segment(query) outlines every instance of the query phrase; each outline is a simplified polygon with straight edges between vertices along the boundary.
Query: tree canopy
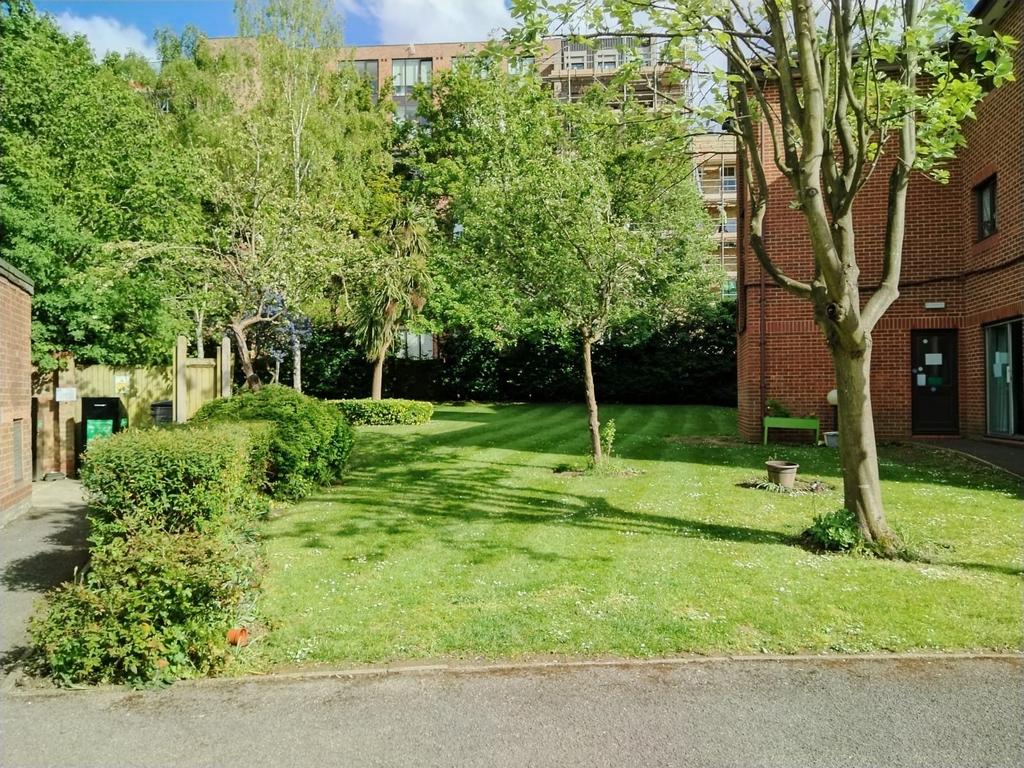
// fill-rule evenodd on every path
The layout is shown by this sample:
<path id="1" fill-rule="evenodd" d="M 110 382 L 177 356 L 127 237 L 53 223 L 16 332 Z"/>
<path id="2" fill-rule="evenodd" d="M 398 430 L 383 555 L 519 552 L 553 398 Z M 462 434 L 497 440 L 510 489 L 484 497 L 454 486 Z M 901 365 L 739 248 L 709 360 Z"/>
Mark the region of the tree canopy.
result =
<path id="1" fill-rule="evenodd" d="M 182 320 L 164 299 L 162 265 L 155 260 L 128 255 L 110 246 L 126 241 L 193 242 L 201 226 L 194 157 L 176 145 L 167 124 L 114 58 L 98 65 L 83 37 L 67 38 L 49 17 L 38 15 L 28 4 L 7 2 L 0 9 L 0 176 L 0 256 L 31 276 L 36 285 L 33 320 L 33 358 L 43 369 L 57 365 L 52 353 L 70 351 L 85 361 L 113 363 L 149 363 L 166 359 Z"/>

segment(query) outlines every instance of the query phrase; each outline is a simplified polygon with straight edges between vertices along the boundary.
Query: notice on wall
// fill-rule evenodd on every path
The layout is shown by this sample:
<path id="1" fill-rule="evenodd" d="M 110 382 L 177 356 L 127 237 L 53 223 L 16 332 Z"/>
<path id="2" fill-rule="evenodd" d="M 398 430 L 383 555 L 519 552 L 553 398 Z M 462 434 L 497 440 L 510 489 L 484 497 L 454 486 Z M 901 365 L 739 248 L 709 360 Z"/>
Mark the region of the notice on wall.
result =
<path id="1" fill-rule="evenodd" d="M 127 393 L 130 387 L 130 374 L 115 374 L 113 378 L 115 394 L 121 395 Z"/>
<path id="2" fill-rule="evenodd" d="M 1002 373 L 1004 366 L 1001 362 L 997 362 L 993 364 L 993 377 L 998 379 L 1003 377 Z"/>
<path id="3" fill-rule="evenodd" d="M 929 366 L 933 366 L 942 365 L 943 361 L 943 357 L 942 353 L 927 353 L 925 356 L 925 365 Z"/>
<path id="4" fill-rule="evenodd" d="M 73 387 L 57 387 L 55 391 L 55 398 L 57 402 L 73 402 L 77 400 L 77 388 Z"/>
<path id="5" fill-rule="evenodd" d="M 917 374 L 916 381 L 917 379 L 917 386 L 926 386 L 926 374 Z"/>

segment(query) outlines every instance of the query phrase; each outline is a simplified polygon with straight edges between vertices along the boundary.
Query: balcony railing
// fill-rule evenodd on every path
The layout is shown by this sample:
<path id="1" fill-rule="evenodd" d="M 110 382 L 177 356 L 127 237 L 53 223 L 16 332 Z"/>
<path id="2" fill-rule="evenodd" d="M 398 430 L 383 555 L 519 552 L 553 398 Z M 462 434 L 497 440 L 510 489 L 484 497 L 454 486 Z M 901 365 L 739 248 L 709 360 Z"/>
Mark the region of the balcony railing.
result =
<path id="1" fill-rule="evenodd" d="M 716 179 L 706 179 L 701 181 L 700 186 L 703 195 L 708 196 L 734 196 L 737 192 L 737 185 L 735 179 L 726 179 L 722 180 Z"/>

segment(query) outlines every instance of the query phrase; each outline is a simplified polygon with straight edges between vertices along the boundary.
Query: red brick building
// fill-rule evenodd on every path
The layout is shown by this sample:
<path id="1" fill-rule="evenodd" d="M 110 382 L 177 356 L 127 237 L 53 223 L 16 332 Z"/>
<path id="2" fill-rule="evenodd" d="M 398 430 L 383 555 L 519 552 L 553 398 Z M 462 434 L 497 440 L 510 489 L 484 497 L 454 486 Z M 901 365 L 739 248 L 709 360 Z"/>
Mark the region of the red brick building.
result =
<path id="1" fill-rule="evenodd" d="M 31 500 L 32 467 L 31 354 L 31 301 L 33 286 L 29 278 L 0 259 L 0 521 L 4 521 L 28 505 Z"/>
<path id="2" fill-rule="evenodd" d="M 976 110 L 976 119 L 965 127 L 967 144 L 952 165 L 949 184 L 941 185 L 916 175 L 910 183 L 900 297 L 883 317 L 873 333 L 872 399 L 877 437 L 885 440 L 919 435 L 958 435 L 1024 439 L 1024 84 L 1024 44 L 1013 53 L 1018 80 L 988 94 Z M 778 401 L 794 416 L 816 415 L 830 428 L 834 421 L 826 396 L 835 385 L 831 359 L 809 304 L 777 288 L 761 267 L 749 244 L 741 241 L 739 254 L 738 397 L 740 431 L 745 438 L 759 441 L 767 402 Z M 813 257 L 802 214 L 787 205 L 794 195 L 763 147 L 772 196 L 764 227 L 766 247 L 778 266 L 795 277 L 808 280 L 813 273 Z M 854 208 L 863 302 L 879 282 L 887 198 L 888 168 L 878 167 Z M 1024 41 L 1024 4 L 1015 0 L 980 0 L 972 12 L 988 28 Z"/>

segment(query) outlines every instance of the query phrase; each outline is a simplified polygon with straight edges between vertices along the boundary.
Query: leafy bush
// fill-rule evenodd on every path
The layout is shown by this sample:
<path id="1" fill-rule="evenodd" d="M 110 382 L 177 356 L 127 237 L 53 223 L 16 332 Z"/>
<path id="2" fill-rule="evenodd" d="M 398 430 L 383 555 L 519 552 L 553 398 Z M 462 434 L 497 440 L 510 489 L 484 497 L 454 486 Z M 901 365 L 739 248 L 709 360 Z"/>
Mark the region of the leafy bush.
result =
<path id="1" fill-rule="evenodd" d="M 413 400 L 393 399 L 376 400 L 366 399 L 349 399 L 334 401 L 351 425 L 414 425 L 428 422 L 433 414 L 434 407 L 430 402 Z"/>
<path id="2" fill-rule="evenodd" d="M 215 400 L 204 405 L 192 420 L 194 424 L 225 422 L 265 421 L 274 425 L 269 452 L 270 460 L 263 489 L 277 498 L 296 499 L 308 494 L 312 488 L 335 481 L 340 477 L 351 451 L 354 439 L 352 429 L 337 408 L 329 403 L 303 395 L 290 388 L 278 385 L 269 385 L 256 392 L 244 392 L 229 398 Z"/>
<path id="3" fill-rule="evenodd" d="M 90 444 L 84 456 L 81 477 L 89 502 L 94 544 L 149 528 L 176 533 L 216 528 L 231 516 L 252 513 L 259 504 L 257 492 L 267 471 L 271 434 L 269 426 L 255 423 L 243 430 L 219 425 L 204 429 L 189 428 L 129 431 Z"/>
<path id="4" fill-rule="evenodd" d="M 612 455 L 614 449 L 614 445 L 616 434 L 616 425 L 614 419 L 609 419 L 602 424 L 599 431 L 601 448 L 604 454 L 608 456 Z"/>
<path id="5" fill-rule="evenodd" d="M 862 548 L 865 543 L 858 527 L 855 515 L 846 509 L 842 508 L 820 514 L 814 518 L 810 527 L 804 531 L 802 535 L 805 542 L 816 548 L 828 551 L 847 551 Z"/>
<path id="6" fill-rule="evenodd" d="M 253 546 L 238 534 L 211 535 L 193 532 L 172 535 L 151 529 L 124 539 L 115 539 L 94 550 L 90 570 L 82 583 L 66 583 L 49 594 L 45 613 L 32 618 L 29 629 L 36 652 L 34 659 L 36 670 L 49 675 L 59 684 L 122 683 L 142 685 L 211 673 L 222 668 L 227 658 L 226 631 L 232 625 L 245 594 L 256 586 L 258 561 Z"/>

